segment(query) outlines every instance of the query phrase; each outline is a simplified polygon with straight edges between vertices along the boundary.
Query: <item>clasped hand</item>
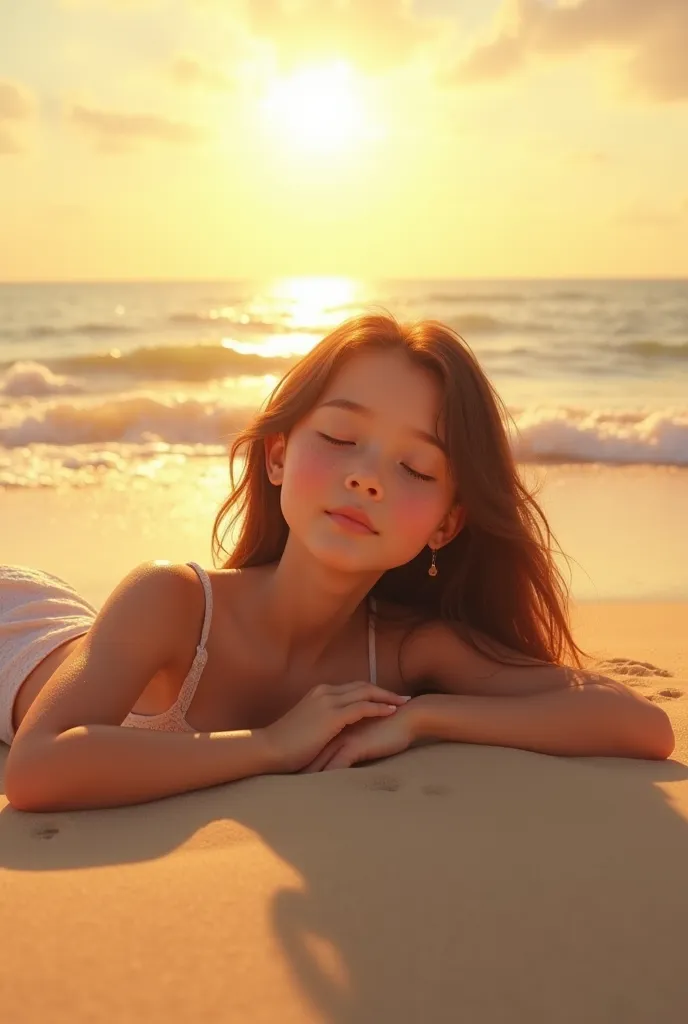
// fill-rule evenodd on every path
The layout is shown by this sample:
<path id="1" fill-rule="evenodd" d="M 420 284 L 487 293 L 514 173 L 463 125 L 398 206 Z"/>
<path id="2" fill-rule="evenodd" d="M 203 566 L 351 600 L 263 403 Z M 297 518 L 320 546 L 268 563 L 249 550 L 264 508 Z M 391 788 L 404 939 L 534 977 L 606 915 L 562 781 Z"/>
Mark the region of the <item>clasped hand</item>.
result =
<path id="1" fill-rule="evenodd" d="M 399 707 L 389 717 L 359 721 L 345 727 L 332 739 L 327 743 L 314 760 L 299 770 L 301 774 L 349 767 L 358 762 L 391 756 L 409 748 L 417 737 L 416 722 L 416 710 L 412 699 L 406 704 Z"/>

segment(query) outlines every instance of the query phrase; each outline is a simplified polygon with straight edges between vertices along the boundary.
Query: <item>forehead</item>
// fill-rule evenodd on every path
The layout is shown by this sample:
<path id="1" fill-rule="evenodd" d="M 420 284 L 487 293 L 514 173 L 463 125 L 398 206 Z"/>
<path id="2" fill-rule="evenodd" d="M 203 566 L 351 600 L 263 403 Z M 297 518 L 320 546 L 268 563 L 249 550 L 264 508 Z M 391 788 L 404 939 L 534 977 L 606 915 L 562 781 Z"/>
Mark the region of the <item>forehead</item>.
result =
<path id="1" fill-rule="evenodd" d="M 373 350 L 356 354 L 348 358 L 334 373 L 320 399 L 318 405 L 333 398 L 345 398 L 366 406 L 381 418 L 434 433 L 442 406 L 443 394 L 441 383 L 432 371 L 415 363 L 402 351 L 377 351 Z"/>

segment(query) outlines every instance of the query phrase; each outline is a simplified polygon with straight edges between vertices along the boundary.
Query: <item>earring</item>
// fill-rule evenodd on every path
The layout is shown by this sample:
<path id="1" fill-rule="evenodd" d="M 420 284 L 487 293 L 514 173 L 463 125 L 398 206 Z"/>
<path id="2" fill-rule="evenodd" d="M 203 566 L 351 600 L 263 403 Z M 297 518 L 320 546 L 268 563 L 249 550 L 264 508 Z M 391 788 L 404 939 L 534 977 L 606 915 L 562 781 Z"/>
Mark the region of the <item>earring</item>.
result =
<path id="1" fill-rule="evenodd" d="M 428 570 L 428 575 L 432 577 L 436 576 L 438 574 L 438 570 L 436 564 L 436 551 L 434 548 L 432 551 L 432 561 L 430 566 Z"/>

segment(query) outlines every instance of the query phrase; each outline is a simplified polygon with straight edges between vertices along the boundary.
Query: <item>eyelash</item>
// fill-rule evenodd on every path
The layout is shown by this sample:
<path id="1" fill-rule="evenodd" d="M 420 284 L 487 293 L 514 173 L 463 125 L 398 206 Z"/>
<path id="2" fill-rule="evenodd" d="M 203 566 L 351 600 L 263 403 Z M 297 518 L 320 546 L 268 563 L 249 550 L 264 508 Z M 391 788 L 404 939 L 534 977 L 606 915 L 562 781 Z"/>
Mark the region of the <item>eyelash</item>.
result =
<path id="1" fill-rule="evenodd" d="M 403 463 L 401 464 L 408 474 L 417 479 L 426 482 L 431 482 L 435 480 L 434 477 L 419 473 Z M 335 438 L 320 431 L 316 432 L 328 442 L 337 446 L 345 446 L 354 444 L 355 442 L 348 441 Z"/>

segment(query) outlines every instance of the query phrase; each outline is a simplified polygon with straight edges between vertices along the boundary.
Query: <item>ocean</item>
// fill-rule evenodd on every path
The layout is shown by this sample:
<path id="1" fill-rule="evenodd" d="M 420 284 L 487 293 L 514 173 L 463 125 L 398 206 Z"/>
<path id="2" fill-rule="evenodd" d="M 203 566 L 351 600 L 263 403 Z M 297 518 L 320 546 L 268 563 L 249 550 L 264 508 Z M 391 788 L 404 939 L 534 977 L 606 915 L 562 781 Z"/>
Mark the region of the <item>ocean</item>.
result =
<path id="1" fill-rule="evenodd" d="M 360 312 L 388 310 L 403 320 L 427 317 L 442 320 L 458 331 L 472 349 L 513 416 L 512 445 L 518 462 L 688 466 L 688 281 L 444 280 L 365 281 L 346 278 L 305 277 L 266 281 L 0 284 L 0 486 L 8 489 L 96 485 L 104 474 L 155 473 L 157 467 L 225 454 L 230 435 L 241 426 L 290 364 L 341 321 Z"/>

